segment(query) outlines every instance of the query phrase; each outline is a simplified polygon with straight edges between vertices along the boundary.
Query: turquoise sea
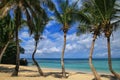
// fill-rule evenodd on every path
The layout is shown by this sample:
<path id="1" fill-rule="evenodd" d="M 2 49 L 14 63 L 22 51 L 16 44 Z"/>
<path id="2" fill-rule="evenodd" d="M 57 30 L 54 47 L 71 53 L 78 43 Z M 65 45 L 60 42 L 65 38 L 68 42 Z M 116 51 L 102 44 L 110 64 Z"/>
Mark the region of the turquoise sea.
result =
<path id="1" fill-rule="evenodd" d="M 79 72 L 91 72 L 88 61 L 88 59 L 65 59 L 65 66 L 66 70 L 71 70 Z M 36 59 L 39 64 L 42 68 L 50 68 L 61 69 L 60 60 L 61 59 L 52 59 L 46 58 L 44 59 Z M 108 69 L 108 63 L 107 59 L 93 59 L 93 63 L 97 71 L 101 73 L 110 73 Z M 120 73 L 120 58 L 114 58 L 113 60 L 112 58 L 112 62 L 113 68 L 116 72 Z M 28 61 L 28 66 L 34 66 L 32 59 L 27 59 Z"/>

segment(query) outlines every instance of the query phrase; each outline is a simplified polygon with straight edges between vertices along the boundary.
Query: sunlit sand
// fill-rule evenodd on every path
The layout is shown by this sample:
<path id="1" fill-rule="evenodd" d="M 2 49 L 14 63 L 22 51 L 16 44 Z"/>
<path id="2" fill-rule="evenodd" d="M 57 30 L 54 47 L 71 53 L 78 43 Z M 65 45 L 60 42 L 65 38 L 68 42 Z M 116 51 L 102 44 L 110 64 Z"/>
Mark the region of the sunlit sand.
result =
<path id="1" fill-rule="evenodd" d="M 15 65 L 8 65 L 0 64 L 0 80 L 93 80 L 94 78 L 93 74 L 91 73 L 76 72 L 74 71 L 67 71 L 67 76 L 68 78 L 66 79 L 62 78 L 61 75 L 61 71 L 60 69 L 56 69 L 44 68 L 42 69 L 44 73 L 44 75 L 42 78 L 37 71 L 37 68 L 34 66 L 31 67 L 27 66 L 20 66 L 19 76 L 17 77 L 11 77 L 11 73 L 13 72 Z M 102 80 L 116 80 L 115 78 L 110 75 L 105 74 L 101 74 L 101 76 Z"/>

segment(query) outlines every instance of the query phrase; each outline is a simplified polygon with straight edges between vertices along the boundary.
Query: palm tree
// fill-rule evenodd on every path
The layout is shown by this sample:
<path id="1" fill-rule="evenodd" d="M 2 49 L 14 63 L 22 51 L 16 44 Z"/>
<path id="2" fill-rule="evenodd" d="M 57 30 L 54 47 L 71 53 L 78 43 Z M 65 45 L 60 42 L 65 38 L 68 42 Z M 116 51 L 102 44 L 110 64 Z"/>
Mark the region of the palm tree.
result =
<path id="1" fill-rule="evenodd" d="M 78 26 L 77 34 L 79 35 L 81 33 L 91 32 L 93 34 L 93 38 L 90 50 L 89 57 L 89 64 L 94 76 L 96 80 L 101 80 L 101 79 L 96 70 L 92 62 L 92 57 L 94 48 L 95 42 L 97 38 L 97 37 L 101 35 L 101 24 L 99 23 L 100 21 L 99 22 L 100 18 L 96 9 L 97 8 L 93 6 L 95 5 L 91 5 L 93 4 L 89 1 L 88 2 L 84 2 L 83 4 L 83 8 L 82 6 L 80 13 L 82 14 L 80 15 L 86 15 L 87 18 L 85 19 L 88 19 L 89 23 L 81 22 L 79 28 Z"/>
<path id="2" fill-rule="evenodd" d="M 1 32 L 0 35 L 1 37 L 0 37 L 0 42 L 1 44 L 4 44 L 0 46 L 3 46 L 3 48 L 1 49 L 1 51 L 0 51 L 0 64 L 2 59 L 3 54 L 5 53 L 5 51 L 8 46 L 12 38 L 13 39 L 13 35 L 14 35 L 14 25 L 13 25 L 13 20 L 10 20 L 10 15 L 9 14 L 6 17 L 0 21 L 1 24 L 0 25 L 1 28 L 0 28 L 0 32 Z M 10 20 L 10 21 L 9 21 Z"/>
<path id="3" fill-rule="evenodd" d="M 74 3 L 70 5 L 68 0 L 62 1 L 64 0 L 60 0 L 59 2 L 60 6 L 60 10 L 62 11 L 57 11 L 59 10 L 55 9 L 55 20 L 59 22 L 59 23 L 63 25 L 62 26 L 61 30 L 63 31 L 64 35 L 64 42 L 62 51 L 61 60 L 62 73 L 62 77 L 65 78 L 66 78 L 66 76 L 64 64 L 64 56 L 66 45 L 66 40 L 67 34 L 70 28 L 71 28 L 71 24 L 76 21 L 76 20 L 81 19 L 81 21 L 85 19 L 83 19 L 84 17 L 85 16 L 81 16 L 78 12 L 78 10 L 76 6 L 79 1 L 80 0 L 78 0 Z"/>
<path id="4" fill-rule="evenodd" d="M 44 28 L 46 24 L 46 23 L 48 20 L 47 21 L 47 16 L 44 10 L 41 10 L 41 14 L 35 17 L 35 24 L 34 22 L 35 28 L 34 26 L 33 32 L 35 43 L 35 47 L 34 51 L 32 55 L 32 59 L 33 59 L 35 65 L 37 66 L 39 74 L 42 76 L 44 75 L 39 65 L 35 59 L 34 57 L 37 50 L 37 47 L 40 39 L 42 39 L 42 37 L 41 36 L 44 30 Z"/>
<path id="5" fill-rule="evenodd" d="M 40 5 L 40 1 L 38 0 L 33 0 L 35 1 L 31 0 L 12 0 L 6 1 L 8 0 L 2 0 L 0 4 L 0 17 L 2 17 L 6 16 L 6 15 L 10 10 L 14 11 L 15 19 L 15 25 L 16 31 L 15 29 L 16 33 L 16 40 L 17 52 L 16 59 L 17 57 L 16 62 L 16 66 L 14 71 L 12 75 L 13 76 L 18 76 L 19 66 L 19 43 L 18 32 L 18 28 L 21 26 L 22 12 L 25 16 L 26 14 L 27 19 L 27 23 L 31 30 L 33 30 L 31 29 L 35 26 L 33 26 L 33 22 L 32 17 L 33 17 L 37 14 L 39 14 L 39 12 L 41 9 Z"/>
<path id="6" fill-rule="evenodd" d="M 111 52 L 110 41 L 110 37 L 113 31 L 113 30 L 117 28 L 116 24 L 119 22 L 120 22 L 120 20 L 118 20 L 113 22 L 112 23 L 113 19 L 117 19 L 119 17 L 116 15 L 118 11 L 120 11 L 119 9 L 120 9 L 120 5 L 118 6 L 119 8 L 115 8 L 116 4 L 116 1 L 118 0 L 104 0 L 100 1 L 98 0 L 94 0 L 95 5 L 96 5 L 100 15 L 101 15 L 101 21 L 103 30 L 103 34 L 104 32 L 106 39 L 107 37 L 107 41 L 108 55 L 108 59 L 109 69 L 113 75 L 119 79 L 120 79 L 120 75 L 115 72 L 112 67 L 111 56 Z M 106 4 L 109 3 L 111 4 Z"/>
<path id="7" fill-rule="evenodd" d="M 62 30 L 64 34 L 64 43 L 62 51 L 61 61 L 62 73 L 62 77 L 66 78 L 66 76 L 64 64 L 64 54 L 66 46 L 66 39 L 67 33 L 70 27 L 70 24 L 72 20 L 71 18 L 74 16 L 71 15 L 72 9 L 70 6 L 68 8 L 68 0 L 64 1 L 66 2 L 60 3 L 61 10 L 62 8 L 62 13 L 60 13 L 56 8 L 55 11 L 56 16 L 55 16 L 58 22 L 62 24 L 63 25 Z M 68 18 L 69 18 L 69 19 L 68 20 Z"/>
<path id="8" fill-rule="evenodd" d="M 94 17 L 95 21 L 93 22 L 97 21 L 98 25 L 98 30 L 100 34 L 102 32 L 102 30 L 107 38 L 108 44 L 108 62 L 110 71 L 119 79 L 120 79 L 119 75 L 115 72 L 114 72 L 112 68 L 111 58 L 111 54 L 110 50 L 111 52 L 110 47 L 110 37 L 112 33 L 113 29 L 113 24 L 117 24 L 115 23 L 120 22 L 119 20 L 116 22 L 112 24 L 111 23 L 111 18 L 115 17 L 114 18 L 116 17 L 114 16 L 113 15 L 117 12 L 115 11 L 119 11 L 120 10 L 115 10 L 114 8 L 115 4 L 115 0 L 101 0 L 103 1 L 96 0 L 92 0 L 89 2 L 87 3 L 90 3 L 90 6 L 87 6 L 87 11 L 93 4 L 93 8 L 90 10 L 91 12 L 87 12 L 87 16 L 89 13 L 91 14 L 95 14 L 91 16 Z M 92 48 L 94 48 L 94 46 L 92 46 L 91 49 L 90 54 L 91 53 L 93 52 Z M 90 59 L 93 57 L 89 58 L 89 61 L 91 63 L 91 60 Z M 94 76 L 96 74 L 94 71 Z M 106 4 L 109 3 L 111 4 Z M 91 66 L 91 64 L 89 65 Z M 99 80 L 99 78 L 97 79 Z M 94 12 L 96 13 L 93 13 Z M 94 16 L 95 15 L 97 16 Z M 93 43 L 94 45 L 94 42 Z"/>
<path id="9" fill-rule="evenodd" d="M 94 66 L 93 65 L 92 61 L 93 57 L 92 58 L 94 48 L 95 42 L 98 36 L 100 36 L 100 25 L 93 25 L 94 29 L 92 30 L 93 34 L 93 38 L 90 50 L 89 57 L 89 64 L 92 71 L 94 75 L 96 80 L 101 80 L 101 79 L 96 70 Z"/>

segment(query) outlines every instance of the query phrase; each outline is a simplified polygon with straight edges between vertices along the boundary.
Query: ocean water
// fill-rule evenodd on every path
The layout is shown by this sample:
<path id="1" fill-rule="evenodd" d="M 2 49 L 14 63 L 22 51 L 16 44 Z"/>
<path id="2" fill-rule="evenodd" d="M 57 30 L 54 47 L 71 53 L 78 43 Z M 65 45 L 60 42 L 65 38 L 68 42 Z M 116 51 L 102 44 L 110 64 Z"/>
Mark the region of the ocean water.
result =
<path id="1" fill-rule="evenodd" d="M 88 59 L 65 59 L 64 63 L 65 61 L 65 69 L 67 70 L 71 70 L 79 72 L 91 72 L 89 65 L 89 63 Z M 47 59 L 36 59 L 39 64 L 42 68 L 50 68 L 61 69 L 60 59 L 51 59 L 45 58 Z M 108 66 L 108 62 L 107 59 L 93 59 L 93 63 L 97 71 L 101 73 L 110 73 L 109 70 Z M 112 62 L 113 68 L 116 72 L 120 73 L 120 59 L 116 58 L 118 59 L 112 59 Z M 33 59 L 27 59 L 28 61 L 28 66 L 34 66 L 34 64 L 32 60 Z"/>

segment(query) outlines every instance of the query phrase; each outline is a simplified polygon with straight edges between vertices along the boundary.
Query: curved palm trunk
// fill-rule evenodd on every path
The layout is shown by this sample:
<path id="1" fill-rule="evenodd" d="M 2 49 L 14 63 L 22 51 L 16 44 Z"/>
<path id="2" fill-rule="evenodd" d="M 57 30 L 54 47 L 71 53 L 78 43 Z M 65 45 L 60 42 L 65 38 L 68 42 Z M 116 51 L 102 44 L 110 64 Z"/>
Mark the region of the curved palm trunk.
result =
<path id="1" fill-rule="evenodd" d="M 110 42 L 110 38 L 108 36 L 107 41 L 108 53 L 108 60 L 109 70 L 110 70 L 112 74 L 120 80 L 120 75 L 115 72 L 112 67 L 111 54 Z"/>
<path id="2" fill-rule="evenodd" d="M 96 80 L 101 80 L 101 79 L 97 72 L 92 63 L 92 58 L 94 47 L 95 41 L 97 36 L 95 35 L 94 35 L 91 47 L 90 51 L 89 60 L 89 64 L 92 71 L 94 75 L 95 79 Z"/>
<path id="3" fill-rule="evenodd" d="M 2 50 L 0 54 L 0 62 L 1 64 L 2 57 L 9 44 L 11 42 L 9 41 L 8 41 Z"/>
<path id="4" fill-rule="evenodd" d="M 66 76 L 64 64 L 64 54 L 66 46 L 66 33 L 64 33 L 64 43 L 62 51 L 61 61 L 62 73 L 62 77 L 65 78 L 66 78 Z"/>
<path id="5" fill-rule="evenodd" d="M 37 67 L 38 71 L 41 76 L 43 76 L 43 73 L 39 65 L 35 59 L 34 56 L 36 52 L 37 48 L 37 43 L 38 45 L 37 41 L 35 44 L 35 48 L 33 54 L 32 55 L 32 59 L 34 63 Z"/>

